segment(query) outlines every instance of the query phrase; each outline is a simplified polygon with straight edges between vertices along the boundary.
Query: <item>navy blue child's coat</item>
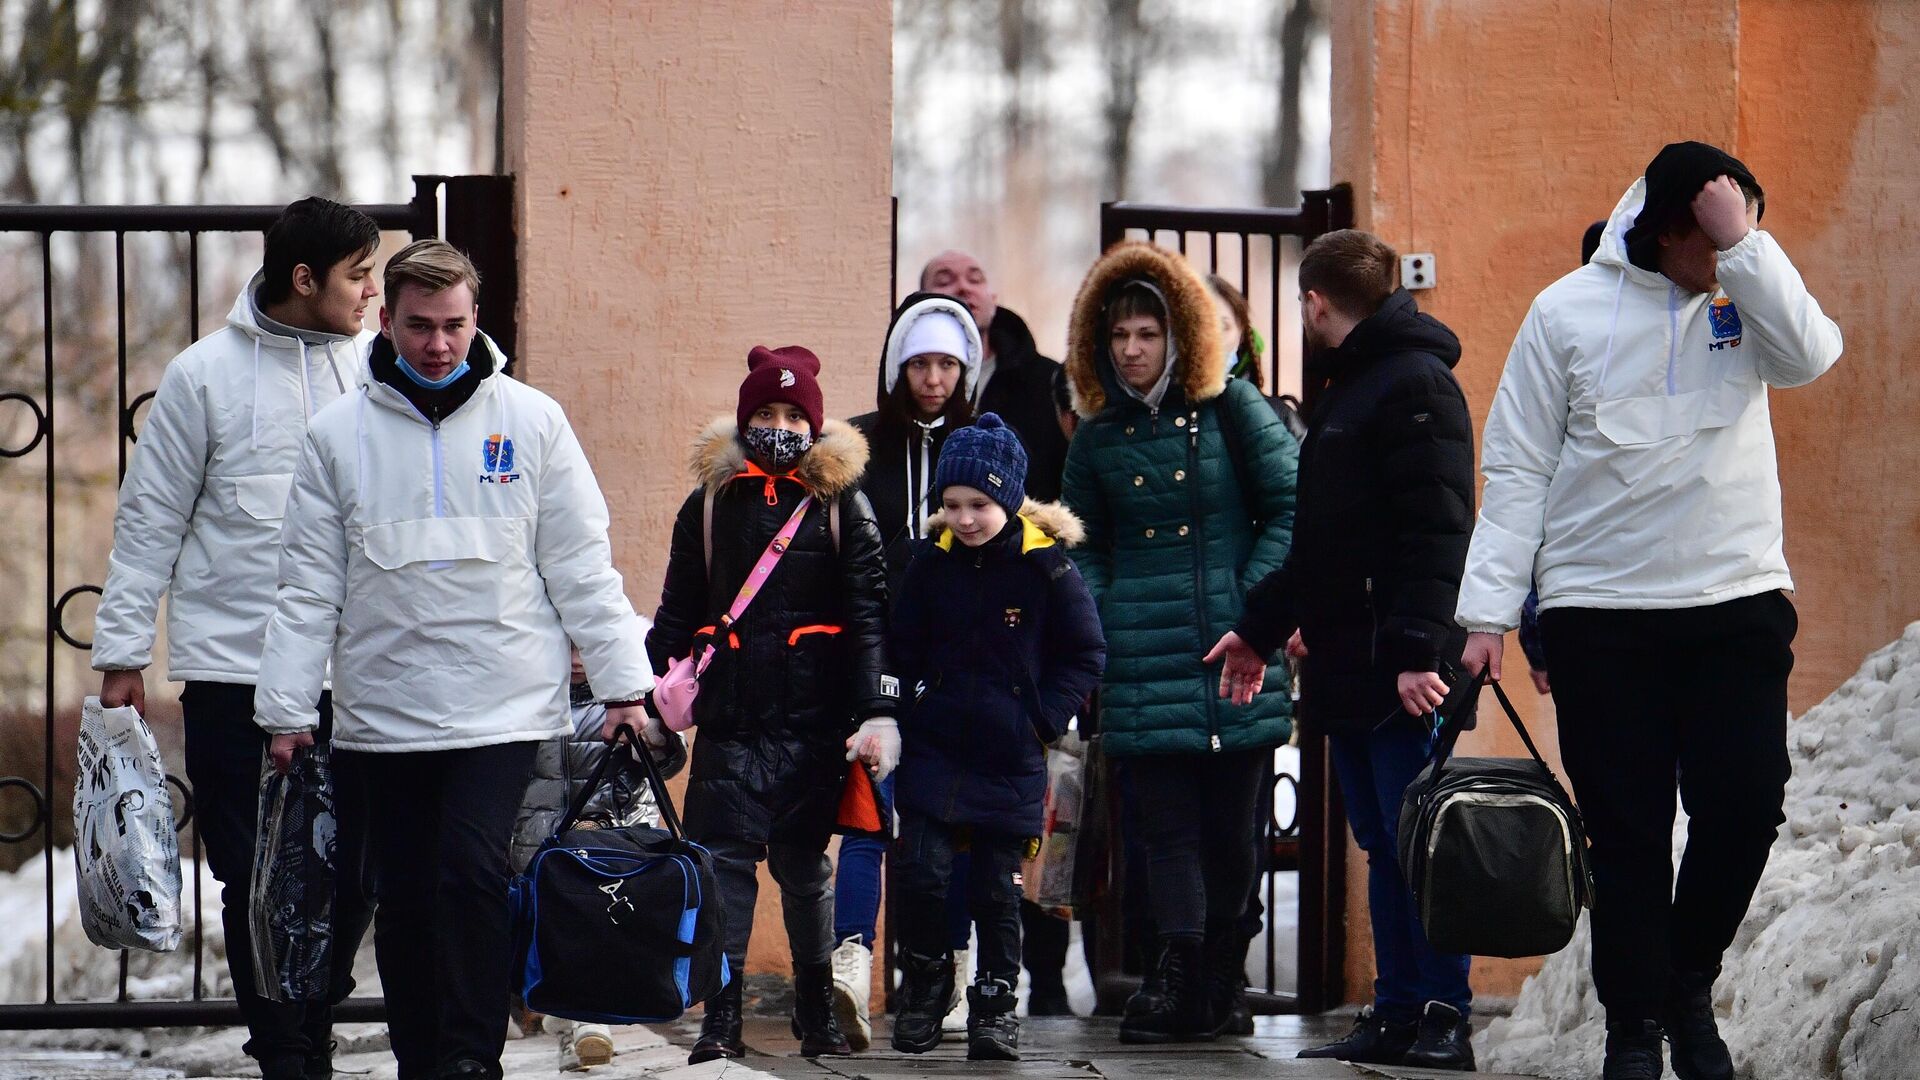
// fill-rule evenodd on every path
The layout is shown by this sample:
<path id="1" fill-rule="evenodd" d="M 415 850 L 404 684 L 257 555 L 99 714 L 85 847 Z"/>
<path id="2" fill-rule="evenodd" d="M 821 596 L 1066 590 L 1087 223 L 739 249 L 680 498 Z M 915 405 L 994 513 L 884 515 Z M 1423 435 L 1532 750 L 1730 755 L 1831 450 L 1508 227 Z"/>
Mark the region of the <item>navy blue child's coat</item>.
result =
<path id="1" fill-rule="evenodd" d="M 1046 787 L 1045 746 L 1061 735 L 1101 680 L 1107 649 L 1095 602 L 1065 549 L 1082 536 L 1080 523 L 1065 507 L 1028 501 L 997 537 L 976 549 L 960 543 L 936 515 L 903 580 L 891 623 L 890 644 L 909 702 L 901 719 L 902 757 L 895 789 L 900 808 L 952 825 L 968 825 L 1022 837 L 1040 836 Z"/>

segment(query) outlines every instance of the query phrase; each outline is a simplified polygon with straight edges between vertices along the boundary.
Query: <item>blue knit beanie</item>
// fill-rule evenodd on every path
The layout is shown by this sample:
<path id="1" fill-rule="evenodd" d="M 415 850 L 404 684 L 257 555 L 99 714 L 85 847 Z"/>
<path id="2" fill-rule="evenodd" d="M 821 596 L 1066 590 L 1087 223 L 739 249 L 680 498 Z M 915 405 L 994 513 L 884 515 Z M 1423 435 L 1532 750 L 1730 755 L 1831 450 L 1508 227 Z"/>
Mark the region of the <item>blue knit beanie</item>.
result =
<path id="1" fill-rule="evenodd" d="M 938 497 L 951 485 L 966 485 L 981 491 L 1015 516 L 1024 502 L 1028 455 L 1017 436 L 996 413 L 989 412 L 980 416 L 974 425 L 954 431 L 943 444 L 935 474 L 935 492 Z"/>

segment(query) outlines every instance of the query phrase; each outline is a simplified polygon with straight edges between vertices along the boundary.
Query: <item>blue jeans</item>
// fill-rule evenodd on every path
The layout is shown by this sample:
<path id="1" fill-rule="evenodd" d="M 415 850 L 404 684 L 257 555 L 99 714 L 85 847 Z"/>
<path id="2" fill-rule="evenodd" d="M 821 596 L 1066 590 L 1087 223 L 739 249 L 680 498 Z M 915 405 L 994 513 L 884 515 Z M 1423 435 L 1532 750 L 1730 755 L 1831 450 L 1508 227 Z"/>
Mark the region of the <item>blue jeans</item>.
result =
<path id="1" fill-rule="evenodd" d="M 836 943 L 857 937 L 869 949 L 873 948 L 882 892 L 883 862 L 888 842 L 864 836 L 847 836 L 841 840 L 835 884 L 834 939 Z M 946 900 L 947 923 L 951 950 L 968 948 L 970 921 L 964 889 L 949 889 Z M 967 854 L 961 853 L 955 856 L 953 871 L 957 880 L 967 881 Z M 886 801 L 891 801 L 893 779 L 890 775 L 883 783 L 886 789 Z"/>
<path id="2" fill-rule="evenodd" d="M 1466 1013 L 1470 1012 L 1469 956 L 1438 953 L 1428 943 L 1398 861 L 1397 824 L 1403 794 L 1429 758 L 1428 732 L 1408 717 L 1364 735 L 1330 735 L 1331 757 L 1356 843 L 1367 853 L 1369 866 L 1369 910 L 1376 965 L 1374 1008 L 1381 1016 L 1398 1021 L 1416 1020 L 1427 1002 L 1438 1001 Z"/>

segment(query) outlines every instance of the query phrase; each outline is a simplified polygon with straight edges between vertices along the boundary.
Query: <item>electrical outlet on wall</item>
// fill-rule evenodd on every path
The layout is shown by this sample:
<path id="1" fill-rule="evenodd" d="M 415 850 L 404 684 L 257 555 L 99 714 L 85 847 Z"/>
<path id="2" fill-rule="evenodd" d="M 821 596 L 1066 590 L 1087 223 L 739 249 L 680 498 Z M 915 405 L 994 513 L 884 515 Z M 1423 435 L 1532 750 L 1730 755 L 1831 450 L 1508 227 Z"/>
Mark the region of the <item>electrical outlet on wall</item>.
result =
<path id="1" fill-rule="evenodd" d="M 1401 275 L 1402 287 L 1410 291 L 1434 288 L 1437 282 L 1435 259 L 1434 253 L 1420 252 L 1404 255 L 1401 259 Z"/>

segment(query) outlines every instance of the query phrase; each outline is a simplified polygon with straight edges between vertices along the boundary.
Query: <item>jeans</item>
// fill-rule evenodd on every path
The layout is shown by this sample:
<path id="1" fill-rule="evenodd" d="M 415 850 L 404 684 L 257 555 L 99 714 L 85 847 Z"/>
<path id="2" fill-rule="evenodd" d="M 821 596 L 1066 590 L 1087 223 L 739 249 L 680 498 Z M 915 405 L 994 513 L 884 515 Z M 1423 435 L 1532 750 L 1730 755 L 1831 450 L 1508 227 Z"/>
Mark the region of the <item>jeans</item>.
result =
<path id="1" fill-rule="evenodd" d="M 1403 793 L 1427 762 L 1431 750 L 1428 732 L 1411 717 L 1394 719 L 1368 734 L 1329 735 L 1330 755 L 1355 841 L 1368 857 L 1368 905 L 1375 956 L 1374 1008 L 1381 1017 L 1397 1021 L 1417 1020 L 1428 1002 L 1436 1001 L 1468 1014 L 1471 1004 L 1468 956 L 1436 952 L 1428 942 L 1398 859 L 1397 828 Z"/>
<path id="2" fill-rule="evenodd" d="M 1255 878 L 1254 819 L 1260 784 L 1273 751 L 1264 749 L 1206 754 L 1141 756 L 1127 760 L 1128 775 L 1138 803 L 1150 906 L 1160 937 L 1200 938 L 1207 933 L 1233 933 Z"/>
<path id="3" fill-rule="evenodd" d="M 1712 975 L 1743 920 L 1781 822 L 1784 787 L 1791 771 L 1786 744 L 1787 684 L 1798 621 L 1792 604 L 1782 593 L 1770 592 L 1705 607 L 1652 610 L 1549 609 L 1540 614 L 1540 629 L 1552 675 L 1563 761 L 1590 839 L 1595 895 L 1592 917 L 1592 966 L 1597 992 L 1611 1022 L 1659 1018 L 1673 971 Z M 1687 841 L 1676 878 L 1672 855 L 1676 783 L 1688 816 Z"/>
<path id="4" fill-rule="evenodd" d="M 977 827 L 955 827 L 911 811 L 902 813 L 901 837 L 895 870 L 902 902 L 899 906 L 901 944 L 907 951 L 924 956 L 942 955 L 951 940 L 944 900 L 961 889 L 955 850 L 965 837 L 969 855 L 964 878 L 968 909 L 979 937 L 975 963 L 981 978 L 999 978 L 1012 985 L 1018 980 L 1022 937 L 1020 880 L 1026 839 Z"/>
<path id="5" fill-rule="evenodd" d="M 732 972 L 743 973 L 754 920 L 759 885 L 756 866 L 764 860 L 781 893 L 784 919 L 794 965 L 823 965 L 829 963 L 836 942 L 833 933 L 834 894 L 832 884 L 832 864 L 822 849 L 783 843 L 760 844 L 731 838 L 719 838 L 705 844 L 714 857 L 716 875 L 726 915 L 725 949 Z"/>
<path id="6" fill-rule="evenodd" d="M 260 779 L 269 736 L 253 723 L 254 686 L 190 681 L 182 691 L 186 773 L 192 788 L 195 826 L 210 870 L 220 883 L 227 960 L 236 998 L 250 1036 L 243 1050 L 258 1060 L 317 1057 L 329 1052 L 333 1006 L 351 994 L 353 961 L 371 916 L 371 896 L 365 882 L 365 816 L 355 788 L 341 781 L 337 786 L 336 860 L 343 877 L 336 883 L 333 978 L 326 1003 L 296 1004 L 271 1002 L 257 993 L 249 919 L 250 882 L 256 846 Z M 323 693 L 318 707 L 323 732 L 331 727 L 331 698 Z"/>
<path id="7" fill-rule="evenodd" d="M 511 964 L 508 848 L 512 829 L 533 768 L 537 742 L 513 742 L 456 750 L 388 753 L 336 752 L 337 772 L 358 778 L 367 791 L 378 906 L 375 923 L 376 952 L 386 999 L 390 1040 L 402 1080 L 424 1080 L 464 1059 L 481 1063 L 487 1077 L 498 1080 L 510 1000 Z"/>

